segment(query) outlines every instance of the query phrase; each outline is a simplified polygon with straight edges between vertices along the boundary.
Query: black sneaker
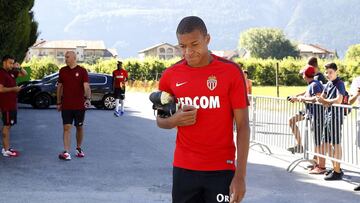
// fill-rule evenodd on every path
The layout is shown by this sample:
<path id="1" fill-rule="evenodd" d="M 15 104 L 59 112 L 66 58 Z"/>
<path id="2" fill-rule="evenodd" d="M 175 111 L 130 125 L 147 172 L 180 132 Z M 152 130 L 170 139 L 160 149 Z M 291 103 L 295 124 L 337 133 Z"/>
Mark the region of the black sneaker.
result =
<path id="1" fill-rule="evenodd" d="M 354 191 L 360 191 L 360 183 L 358 186 L 354 188 Z"/>
<path id="2" fill-rule="evenodd" d="M 287 151 L 291 152 L 292 154 L 299 153 L 303 153 L 303 146 L 297 145 L 296 146 L 288 148 Z"/>
<path id="3" fill-rule="evenodd" d="M 333 169 L 329 169 L 331 170 L 327 170 L 324 174 L 326 176 L 333 172 Z M 344 173 L 342 169 L 340 169 L 342 175 L 344 175 Z"/>
<path id="4" fill-rule="evenodd" d="M 325 177 L 324 180 L 328 181 L 335 180 L 342 180 L 343 174 L 343 172 L 337 173 L 339 172 L 333 171 Z"/>
<path id="5" fill-rule="evenodd" d="M 333 169 L 329 169 L 331 170 L 327 170 L 324 174 L 326 176 L 333 172 Z"/>

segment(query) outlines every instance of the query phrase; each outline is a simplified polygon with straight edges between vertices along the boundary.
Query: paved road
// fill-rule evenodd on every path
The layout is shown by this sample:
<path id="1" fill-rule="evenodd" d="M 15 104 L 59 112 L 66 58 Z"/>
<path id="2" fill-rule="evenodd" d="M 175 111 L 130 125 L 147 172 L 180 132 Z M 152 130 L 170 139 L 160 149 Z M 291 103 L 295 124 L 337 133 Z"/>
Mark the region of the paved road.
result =
<path id="1" fill-rule="evenodd" d="M 97 202 L 144 203 L 171 202 L 171 164 L 175 139 L 175 130 L 159 130 L 155 124 L 150 105 L 145 94 L 129 93 L 127 96 L 125 117 L 115 118 L 111 112 L 92 109 L 86 112 L 85 138 L 84 149 L 87 156 L 83 159 L 74 158 L 68 162 L 58 160 L 57 155 L 62 149 L 62 134 L 60 114 L 54 109 L 44 110 L 36 110 L 26 107 L 19 109 L 19 124 L 12 131 L 12 145 L 21 151 L 21 156 L 17 158 L 0 157 L 0 202 L 65 202 L 88 203 Z M 358 194 L 350 191 L 353 185 L 347 182 L 329 185 L 320 179 L 309 176 L 301 169 L 297 169 L 294 173 L 289 174 L 284 169 L 288 163 L 289 157 L 282 155 L 275 157 L 267 156 L 251 149 L 248 171 L 248 191 L 245 201 L 255 203 L 268 202 L 355 202 L 360 198 Z M 73 135 L 72 145 L 75 149 L 75 139 Z"/>

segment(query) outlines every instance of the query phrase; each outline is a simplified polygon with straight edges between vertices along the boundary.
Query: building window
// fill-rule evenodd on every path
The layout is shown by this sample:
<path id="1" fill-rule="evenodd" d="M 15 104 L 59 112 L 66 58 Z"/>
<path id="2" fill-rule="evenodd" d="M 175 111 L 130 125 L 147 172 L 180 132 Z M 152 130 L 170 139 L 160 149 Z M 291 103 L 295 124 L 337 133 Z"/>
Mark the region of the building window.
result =
<path id="1" fill-rule="evenodd" d="M 170 54 L 166 55 L 166 59 L 169 59 L 174 58 L 174 55 L 168 55 Z"/>
<path id="2" fill-rule="evenodd" d="M 86 53 L 85 51 L 85 56 L 88 57 L 89 57 L 93 56 L 93 52 L 89 51 L 87 51 Z"/>
<path id="3" fill-rule="evenodd" d="M 101 51 L 96 51 L 95 54 L 97 57 L 102 57 L 103 56 L 103 52 Z"/>
<path id="4" fill-rule="evenodd" d="M 168 54 L 172 55 L 174 51 L 173 50 L 172 48 L 168 48 L 167 50 L 167 54 Z"/>
<path id="5" fill-rule="evenodd" d="M 159 58 L 162 59 L 166 59 L 166 55 L 165 48 L 159 48 Z"/>
<path id="6" fill-rule="evenodd" d="M 46 54 L 47 56 L 46 51 L 41 51 L 40 49 L 39 54 L 39 56 L 46 56 Z"/>
<path id="7" fill-rule="evenodd" d="M 57 53 L 57 57 L 64 57 L 64 52 L 62 51 L 58 51 Z"/>

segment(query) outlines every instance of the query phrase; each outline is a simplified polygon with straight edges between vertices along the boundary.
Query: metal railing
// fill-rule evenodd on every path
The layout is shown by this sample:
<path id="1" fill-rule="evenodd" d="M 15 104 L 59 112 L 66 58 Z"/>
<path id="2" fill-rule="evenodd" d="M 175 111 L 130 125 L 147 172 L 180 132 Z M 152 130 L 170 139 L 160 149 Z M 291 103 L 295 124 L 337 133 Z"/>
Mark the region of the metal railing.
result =
<path id="1" fill-rule="evenodd" d="M 302 154 L 301 158 L 294 157 L 295 160 L 288 166 L 287 170 L 291 172 L 302 162 L 314 162 L 310 156 L 316 156 L 324 158 L 329 161 L 333 161 L 359 168 L 360 168 L 360 113 L 359 108 L 347 105 L 333 105 L 329 108 L 316 103 L 312 104 L 306 104 L 298 102 L 292 103 L 283 98 L 268 97 L 262 96 L 253 96 L 249 95 L 250 107 L 249 116 L 251 128 L 251 143 L 250 147 L 259 146 L 263 152 L 272 153 L 271 148 L 279 148 L 285 151 L 290 147 L 300 144 L 303 150 L 299 150 Z M 296 127 L 299 131 L 301 136 L 301 143 L 296 143 L 295 137 L 292 128 L 296 131 Z M 296 122 L 296 126 L 295 125 L 288 120 L 295 115 L 299 115 L 300 121 Z"/>

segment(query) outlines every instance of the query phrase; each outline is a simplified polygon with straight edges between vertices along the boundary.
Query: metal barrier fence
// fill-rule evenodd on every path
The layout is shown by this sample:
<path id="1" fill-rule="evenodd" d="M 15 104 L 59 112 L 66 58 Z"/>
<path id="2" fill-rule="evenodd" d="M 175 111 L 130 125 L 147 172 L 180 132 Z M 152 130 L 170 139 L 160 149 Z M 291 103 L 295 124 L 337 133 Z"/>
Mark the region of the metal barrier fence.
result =
<path id="1" fill-rule="evenodd" d="M 306 104 L 298 102 L 292 103 L 283 98 L 279 98 L 259 96 L 249 96 L 250 106 L 249 116 L 251 132 L 251 143 L 250 147 L 258 146 L 265 152 L 271 154 L 271 148 L 278 148 L 286 150 L 289 148 L 297 145 L 295 137 L 293 133 L 298 129 L 301 136 L 301 147 L 296 149 L 302 154 L 302 157 L 295 160 L 291 163 L 287 169 L 290 172 L 302 162 L 314 162 L 311 156 L 317 156 L 325 158 L 328 161 L 334 161 L 355 167 L 360 168 L 360 112 L 358 107 L 354 107 L 347 105 L 333 105 L 330 107 L 326 107 L 319 104 Z M 295 125 L 288 120 L 296 114 L 299 121 Z"/>

